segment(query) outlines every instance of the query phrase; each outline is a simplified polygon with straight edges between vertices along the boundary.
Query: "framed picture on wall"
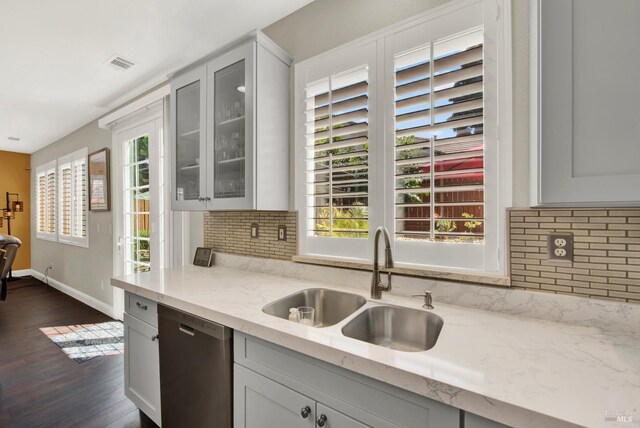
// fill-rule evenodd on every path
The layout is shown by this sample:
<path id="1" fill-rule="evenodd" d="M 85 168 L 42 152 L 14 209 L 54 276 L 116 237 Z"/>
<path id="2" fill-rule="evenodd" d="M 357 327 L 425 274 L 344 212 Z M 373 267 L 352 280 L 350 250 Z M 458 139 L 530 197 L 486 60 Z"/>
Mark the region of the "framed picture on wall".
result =
<path id="1" fill-rule="evenodd" d="M 109 173 L 110 169 L 109 158 L 109 148 L 104 148 L 88 154 L 89 176 L 89 211 L 110 211 L 110 180 Z"/>

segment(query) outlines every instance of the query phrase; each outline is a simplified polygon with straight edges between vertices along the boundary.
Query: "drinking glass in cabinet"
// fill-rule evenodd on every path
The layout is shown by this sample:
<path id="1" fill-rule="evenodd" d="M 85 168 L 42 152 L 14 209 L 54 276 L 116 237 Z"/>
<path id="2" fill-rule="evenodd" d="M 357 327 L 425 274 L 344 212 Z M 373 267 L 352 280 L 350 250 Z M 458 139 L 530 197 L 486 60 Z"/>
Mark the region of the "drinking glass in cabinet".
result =
<path id="1" fill-rule="evenodd" d="M 214 160 L 215 164 L 214 171 L 214 198 L 240 198 L 245 196 L 245 136 L 245 61 L 242 60 L 215 73 L 214 104 L 215 117 L 214 136 Z"/>
<path id="2" fill-rule="evenodd" d="M 176 196 L 178 200 L 197 200 L 200 196 L 199 180 L 200 134 L 200 82 L 196 81 L 177 90 L 176 95 L 176 189 Z"/>

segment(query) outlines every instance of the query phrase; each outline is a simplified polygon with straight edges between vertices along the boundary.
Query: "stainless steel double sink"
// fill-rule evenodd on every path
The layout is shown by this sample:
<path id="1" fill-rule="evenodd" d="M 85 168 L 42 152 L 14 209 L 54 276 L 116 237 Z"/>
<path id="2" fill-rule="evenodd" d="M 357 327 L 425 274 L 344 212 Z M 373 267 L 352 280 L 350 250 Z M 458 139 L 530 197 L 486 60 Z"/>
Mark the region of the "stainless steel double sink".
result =
<path id="1" fill-rule="evenodd" d="M 407 308 L 384 305 L 378 305 L 365 308 L 342 327 L 341 332 L 345 336 L 372 344 L 400 351 L 417 352 L 429 350 L 435 345 L 444 323 L 443 319 L 434 313 Z M 310 306 L 315 308 L 315 322 L 314 327 L 320 328 L 336 325 L 362 308 L 368 302 L 365 298 L 356 294 L 320 288 L 314 288 L 301 291 L 266 305 L 263 309 L 264 313 L 285 319 L 289 317 L 289 309 L 302 306 Z"/>

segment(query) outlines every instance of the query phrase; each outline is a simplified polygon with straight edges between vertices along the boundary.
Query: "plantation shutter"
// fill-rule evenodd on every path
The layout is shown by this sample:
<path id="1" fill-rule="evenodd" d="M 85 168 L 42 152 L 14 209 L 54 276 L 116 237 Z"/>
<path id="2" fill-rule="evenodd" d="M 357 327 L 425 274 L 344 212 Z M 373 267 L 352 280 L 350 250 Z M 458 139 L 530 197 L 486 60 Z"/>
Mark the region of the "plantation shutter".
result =
<path id="1" fill-rule="evenodd" d="M 37 174 L 36 182 L 37 190 L 37 230 L 38 234 L 46 233 L 46 173 L 42 172 Z"/>
<path id="2" fill-rule="evenodd" d="M 305 85 L 305 99 L 307 167 L 306 171 L 307 231 L 308 236 L 329 237 L 367 238 L 369 225 L 369 98 L 368 69 L 364 66 L 345 73 L 330 76 L 326 79 Z"/>
<path id="3" fill-rule="evenodd" d="M 55 236 L 56 232 L 56 200 L 55 202 L 56 194 L 56 174 L 55 167 L 46 172 L 46 215 L 45 213 L 46 220 L 45 233 L 50 236 Z"/>
<path id="4" fill-rule="evenodd" d="M 73 215 L 73 236 L 77 238 L 86 238 L 86 218 L 87 196 L 86 160 L 86 157 L 83 157 L 74 161 L 73 166 L 73 177 L 74 185 L 73 190 L 74 194 Z"/>
<path id="5" fill-rule="evenodd" d="M 61 240 L 68 240 L 71 236 L 71 223 L 72 221 L 71 216 L 72 194 L 72 181 L 71 162 L 68 162 L 59 166 L 59 178 L 60 182 L 59 189 L 60 189 L 59 193 L 60 197 L 59 202 L 59 233 Z"/>
<path id="6" fill-rule="evenodd" d="M 59 188 L 58 192 L 59 196 L 59 204 L 58 208 L 59 222 L 58 238 L 60 242 L 82 245 L 87 245 L 87 172 L 86 167 L 87 149 L 82 149 L 58 160 Z"/>
<path id="7" fill-rule="evenodd" d="M 422 47 L 395 57 L 395 133 L 394 146 L 395 158 L 394 179 L 395 199 L 394 203 L 396 239 L 406 240 L 457 241 L 483 242 L 484 234 L 484 196 L 483 79 L 483 34 L 481 30 L 457 37 L 430 43 Z"/>
<path id="8" fill-rule="evenodd" d="M 36 180 L 35 184 L 36 194 L 36 237 L 42 239 L 53 240 L 57 240 L 56 229 L 56 177 L 57 171 L 56 162 L 55 160 L 36 168 Z"/>

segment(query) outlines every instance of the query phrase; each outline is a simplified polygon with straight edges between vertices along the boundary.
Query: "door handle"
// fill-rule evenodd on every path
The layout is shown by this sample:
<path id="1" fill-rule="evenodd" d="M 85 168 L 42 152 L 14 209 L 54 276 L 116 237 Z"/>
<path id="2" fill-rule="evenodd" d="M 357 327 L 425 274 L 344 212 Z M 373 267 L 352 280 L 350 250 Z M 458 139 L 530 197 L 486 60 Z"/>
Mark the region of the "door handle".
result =
<path id="1" fill-rule="evenodd" d="M 325 414 L 321 414 L 320 417 L 317 418 L 316 422 L 319 427 L 324 427 L 324 426 L 327 421 L 327 417 Z"/>
<path id="2" fill-rule="evenodd" d="M 179 331 L 186 334 L 190 336 L 195 336 L 195 329 L 180 323 L 179 326 Z"/>

